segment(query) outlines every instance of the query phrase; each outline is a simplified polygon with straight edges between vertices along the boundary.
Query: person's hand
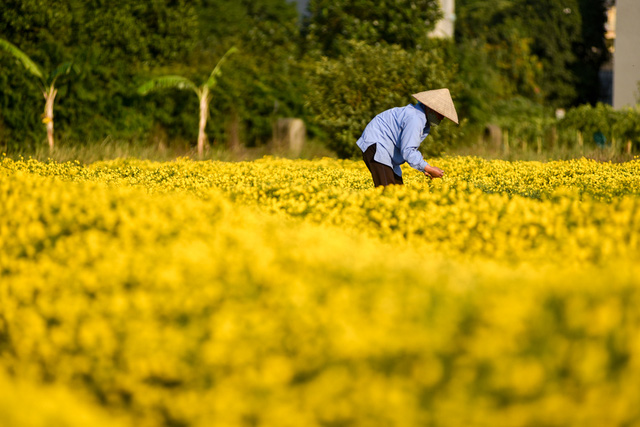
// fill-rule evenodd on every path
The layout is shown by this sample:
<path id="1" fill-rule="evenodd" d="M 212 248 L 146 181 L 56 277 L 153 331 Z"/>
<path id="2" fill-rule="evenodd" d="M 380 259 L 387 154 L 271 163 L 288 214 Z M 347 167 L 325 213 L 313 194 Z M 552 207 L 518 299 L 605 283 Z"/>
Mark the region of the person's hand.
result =
<path id="1" fill-rule="evenodd" d="M 425 175 L 431 179 L 436 178 L 440 178 L 444 175 L 444 171 L 436 167 L 430 166 L 426 166 L 424 171 Z"/>

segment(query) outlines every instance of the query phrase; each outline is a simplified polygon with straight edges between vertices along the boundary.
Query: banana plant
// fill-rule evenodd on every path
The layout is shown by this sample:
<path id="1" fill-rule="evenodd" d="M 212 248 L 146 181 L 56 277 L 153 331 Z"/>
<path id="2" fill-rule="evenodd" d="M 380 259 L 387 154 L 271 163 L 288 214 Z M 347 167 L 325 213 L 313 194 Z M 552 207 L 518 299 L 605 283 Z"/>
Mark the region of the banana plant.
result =
<path id="1" fill-rule="evenodd" d="M 57 79 L 62 76 L 70 73 L 73 67 L 72 62 L 63 63 L 46 76 L 43 70 L 38 65 L 29 58 L 30 57 L 13 44 L 6 40 L 0 38 L 0 50 L 3 50 L 14 56 L 26 69 L 31 74 L 39 79 L 39 86 L 45 100 L 45 106 L 41 121 L 46 125 L 48 145 L 51 152 L 54 148 L 54 116 L 53 112 L 55 99 L 58 92 L 55 86 Z"/>
<path id="2" fill-rule="evenodd" d="M 155 78 L 148 81 L 138 88 L 138 93 L 144 96 L 152 91 L 171 88 L 185 90 L 193 90 L 198 97 L 200 109 L 199 128 L 197 144 L 197 152 L 200 157 L 203 155 L 204 145 L 206 137 L 205 130 L 209 112 L 209 104 L 212 98 L 211 91 L 216 85 L 218 77 L 222 74 L 221 67 L 227 57 L 237 51 L 237 48 L 231 47 L 218 62 L 208 78 L 202 85 L 198 86 L 190 80 L 184 77 L 177 75 L 167 75 Z"/>

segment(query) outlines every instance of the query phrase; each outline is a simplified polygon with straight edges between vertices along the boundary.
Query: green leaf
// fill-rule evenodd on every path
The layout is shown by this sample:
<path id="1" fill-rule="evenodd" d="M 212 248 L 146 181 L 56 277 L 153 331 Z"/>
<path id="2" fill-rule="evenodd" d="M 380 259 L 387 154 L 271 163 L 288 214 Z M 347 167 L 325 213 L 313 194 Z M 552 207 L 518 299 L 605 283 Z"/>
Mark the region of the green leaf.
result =
<path id="1" fill-rule="evenodd" d="M 208 89 L 213 89 L 217 83 L 216 79 L 221 75 L 221 66 L 228 56 L 238 51 L 238 49 L 234 46 L 229 49 L 218 62 L 216 66 L 213 70 L 209 78 L 205 84 L 210 88 Z"/>
<path id="2" fill-rule="evenodd" d="M 0 48 L 6 51 L 16 57 L 30 73 L 41 79 L 44 79 L 43 73 L 39 67 L 22 51 L 17 47 L 11 43 L 3 39 L 0 39 Z"/>
<path id="3" fill-rule="evenodd" d="M 153 91 L 165 89 L 190 89 L 197 93 L 198 93 L 198 87 L 190 80 L 181 76 L 173 75 L 168 75 L 149 80 L 138 88 L 137 92 L 141 95 L 145 95 Z"/>
<path id="4" fill-rule="evenodd" d="M 49 84 L 54 84 L 57 78 L 61 76 L 61 75 L 65 75 L 70 73 L 73 67 L 73 63 L 72 62 L 68 62 L 62 64 L 52 71 L 49 76 L 48 80 Z"/>

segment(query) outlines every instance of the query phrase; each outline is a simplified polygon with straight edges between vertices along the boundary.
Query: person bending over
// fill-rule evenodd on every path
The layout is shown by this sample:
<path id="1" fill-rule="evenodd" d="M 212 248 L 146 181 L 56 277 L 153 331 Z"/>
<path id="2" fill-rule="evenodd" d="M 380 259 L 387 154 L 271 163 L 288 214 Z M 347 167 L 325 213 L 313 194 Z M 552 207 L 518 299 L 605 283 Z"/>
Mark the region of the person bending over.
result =
<path id="1" fill-rule="evenodd" d="M 363 159 L 371 173 L 375 186 L 386 186 L 392 184 L 403 185 L 401 165 L 406 162 L 413 168 L 423 173 L 431 179 L 443 177 L 444 172 L 440 169 L 430 165 L 424 160 L 418 148 L 429 133 L 431 126 L 437 126 L 444 117 L 459 125 L 457 113 L 448 89 L 444 88 L 422 92 L 411 95 L 419 102 L 402 107 L 393 108 L 380 113 L 371 120 L 356 143 L 363 153 Z"/>

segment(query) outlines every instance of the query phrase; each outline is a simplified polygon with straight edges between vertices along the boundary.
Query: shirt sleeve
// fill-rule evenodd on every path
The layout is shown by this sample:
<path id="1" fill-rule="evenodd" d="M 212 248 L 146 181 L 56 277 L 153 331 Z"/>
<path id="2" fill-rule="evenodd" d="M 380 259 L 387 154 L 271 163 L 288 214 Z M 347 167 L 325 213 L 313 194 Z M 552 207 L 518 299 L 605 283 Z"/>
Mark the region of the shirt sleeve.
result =
<path id="1" fill-rule="evenodd" d="M 411 167 L 419 171 L 424 172 L 425 168 L 428 164 L 424 159 L 418 148 L 423 140 L 423 128 L 422 123 L 418 120 L 412 120 L 410 119 L 406 121 L 400 136 L 400 147 L 403 158 Z"/>

